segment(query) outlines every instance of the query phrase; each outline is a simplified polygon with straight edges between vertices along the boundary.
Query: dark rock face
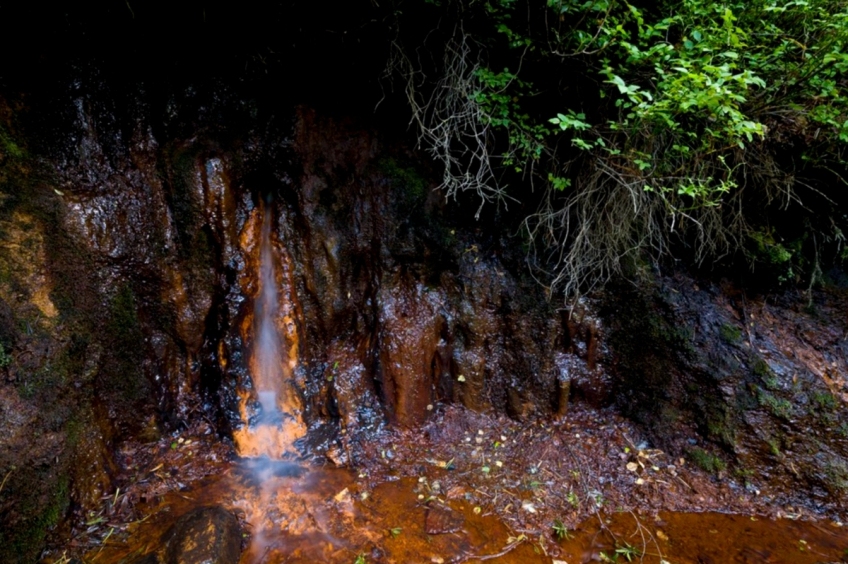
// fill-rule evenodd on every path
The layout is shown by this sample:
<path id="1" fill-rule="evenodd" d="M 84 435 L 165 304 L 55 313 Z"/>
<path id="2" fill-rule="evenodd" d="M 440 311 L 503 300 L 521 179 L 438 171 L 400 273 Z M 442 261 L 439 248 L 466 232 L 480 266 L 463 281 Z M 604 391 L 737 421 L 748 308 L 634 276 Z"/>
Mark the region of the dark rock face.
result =
<path id="1" fill-rule="evenodd" d="M 162 564 L 237 564 L 241 553 L 241 533 L 238 521 L 231 513 L 220 507 L 208 507 L 194 510 L 180 518 L 166 534 L 163 540 L 164 548 L 159 552 Z"/>
<path id="2" fill-rule="evenodd" d="M 421 424 L 440 402 L 460 402 L 473 409 L 505 411 L 517 417 L 561 411 L 569 396 L 561 390 L 574 368 L 595 371 L 596 342 L 574 345 L 593 331 L 579 331 L 550 307 L 534 280 L 525 280 L 513 261 L 509 245 L 454 221 L 431 183 L 419 173 L 412 156 L 382 145 L 378 135 L 345 121 L 326 118 L 307 108 L 294 111 L 291 126 L 255 138 L 256 131 L 245 131 L 246 142 L 225 148 L 208 138 L 157 140 L 145 124 L 153 115 L 135 116 L 135 129 L 114 149 L 99 142 L 105 135 L 85 111 L 75 118 L 80 146 L 62 169 L 67 203 L 65 228 L 86 245 L 97 264 L 102 289 L 124 285 L 135 300 L 142 352 L 139 367 L 155 385 L 156 409 L 165 424 L 179 421 L 200 402 L 220 420 L 222 431 L 237 429 L 256 404 L 248 372 L 253 345 L 252 306 L 257 286 L 259 201 L 271 200 L 267 213 L 274 214 L 275 252 L 280 262 L 281 330 L 292 365 L 301 418 L 309 425 L 332 421 L 352 432 L 372 430 L 387 420 L 405 427 Z"/>
<path id="3" fill-rule="evenodd" d="M 681 276 L 660 279 L 639 289 L 619 287 L 608 292 L 602 312 L 607 321 L 608 339 L 612 354 L 607 367 L 613 378 L 612 391 L 622 411 L 641 424 L 653 441 L 664 450 L 687 455 L 696 464 L 722 478 L 735 476 L 743 486 L 755 490 L 767 484 L 786 505 L 812 503 L 818 509 L 843 514 L 848 494 L 848 414 L 845 377 L 848 346 L 845 316 L 848 294 L 834 289 L 814 294 L 814 311 L 805 310 L 803 300 L 786 296 L 777 300 L 749 297 L 731 285 L 720 286 Z"/>

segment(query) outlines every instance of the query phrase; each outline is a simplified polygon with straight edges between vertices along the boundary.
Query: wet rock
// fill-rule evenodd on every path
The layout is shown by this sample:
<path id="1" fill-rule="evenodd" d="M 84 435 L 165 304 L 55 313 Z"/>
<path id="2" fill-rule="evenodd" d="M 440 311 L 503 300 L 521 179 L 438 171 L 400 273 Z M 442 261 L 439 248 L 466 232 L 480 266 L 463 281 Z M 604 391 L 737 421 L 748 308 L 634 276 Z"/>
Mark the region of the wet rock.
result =
<path id="1" fill-rule="evenodd" d="M 241 553 L 240 527 L 237 519 L 233 514 L 221 507 L 216 506 L 196 509 L 180 518 L 164 536 L 164 546 L 158 557 L 165 564 L 237 564 Z"/>
<path id="2" fill-rule="evenodd" d="M 453 533 L 459 531 L 465 522 L 463 516 L 447 507 L 432 505 L 425 511 L 425 530 L 427 534 L 440 534 Z"/>
<path id="3" fill-rule="evenodd" d="M 384 372 L 382 378 L 390 403 L 388 407 L 398 424 L 405 426 L 412 426 L 422 423 L 433 408 L 433 359 L 439 339 L 443 320 L 439 312 L 440 297 L 437 292 L 432 292 L 419 283 L 412 284 L 402 281 L 396 288 L 392 288 L 379 297 L 382 306 L 381 321 L 383 326 L 382 341 L 382 364 Z"/>

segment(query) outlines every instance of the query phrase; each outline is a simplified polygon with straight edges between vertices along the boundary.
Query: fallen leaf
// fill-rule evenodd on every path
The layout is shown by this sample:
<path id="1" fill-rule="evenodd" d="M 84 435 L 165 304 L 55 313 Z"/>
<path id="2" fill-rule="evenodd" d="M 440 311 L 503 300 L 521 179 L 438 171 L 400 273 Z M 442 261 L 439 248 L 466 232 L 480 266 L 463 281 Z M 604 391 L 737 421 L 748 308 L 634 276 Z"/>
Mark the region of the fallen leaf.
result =
<path id="1" fill-rule="evenodd" d="M 348 488 L 345 488 L 334 496 L 334 500 L 339 503 L 344 503 L 350 501 L 350 494 Z"/>

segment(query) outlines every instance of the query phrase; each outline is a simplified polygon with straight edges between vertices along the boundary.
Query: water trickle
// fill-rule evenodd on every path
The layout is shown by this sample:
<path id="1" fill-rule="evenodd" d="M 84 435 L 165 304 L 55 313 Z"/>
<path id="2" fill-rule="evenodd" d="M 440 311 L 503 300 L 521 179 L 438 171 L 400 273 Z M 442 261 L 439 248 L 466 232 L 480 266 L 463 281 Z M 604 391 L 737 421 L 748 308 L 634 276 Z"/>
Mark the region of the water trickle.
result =
<path id="1" fill-rule="evenodd" d="M 294 308 L 288 274 L 289 260 L 283 251 L 274 248 L 273 208 L 266 204 L 257 213 L 262 219 L 259 246 L 257 290 L 254 301 L 252 324 L 248 325 L 252 331 L 247 340 L 253 342 L 250 365 L 254 393 L 244 392 L 242 398 L 241 413 L 244 426 L 234 434 L 239 455 L 243 457 L 266 457 L 277 460 L 296 455 L 295 441 L 305 435 L 306 429 L 300 418 L 300 402 L 292 380 L 293 370 L 297 363 L 297 338 L 294 320 Z M 259 222 L 256 214 L 252 220 Z"/>

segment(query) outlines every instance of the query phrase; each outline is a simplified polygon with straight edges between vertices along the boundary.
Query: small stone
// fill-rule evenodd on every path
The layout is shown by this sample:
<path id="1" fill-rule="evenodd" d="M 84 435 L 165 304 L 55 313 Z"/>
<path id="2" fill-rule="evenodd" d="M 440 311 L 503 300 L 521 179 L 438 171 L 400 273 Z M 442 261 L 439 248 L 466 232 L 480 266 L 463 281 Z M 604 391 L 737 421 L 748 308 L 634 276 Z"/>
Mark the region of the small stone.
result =
<path id="1" fill-rule="evenodd" d="M 528 512 L 531 513 L 535 514 L 537 511 L 533 503 L 531 503 L 526 501 L 522 503 L 522 509 L 523 509 Z"/>
<path id="2" fill-rule="evenodd" d="M 453 533 L 459 531 L 464 523 L 464 519 L 462 515 L 446 507 L 434 505 L 427 509 L 425 516 L 425 532 L 428 534 L 440 534 Z"/>

